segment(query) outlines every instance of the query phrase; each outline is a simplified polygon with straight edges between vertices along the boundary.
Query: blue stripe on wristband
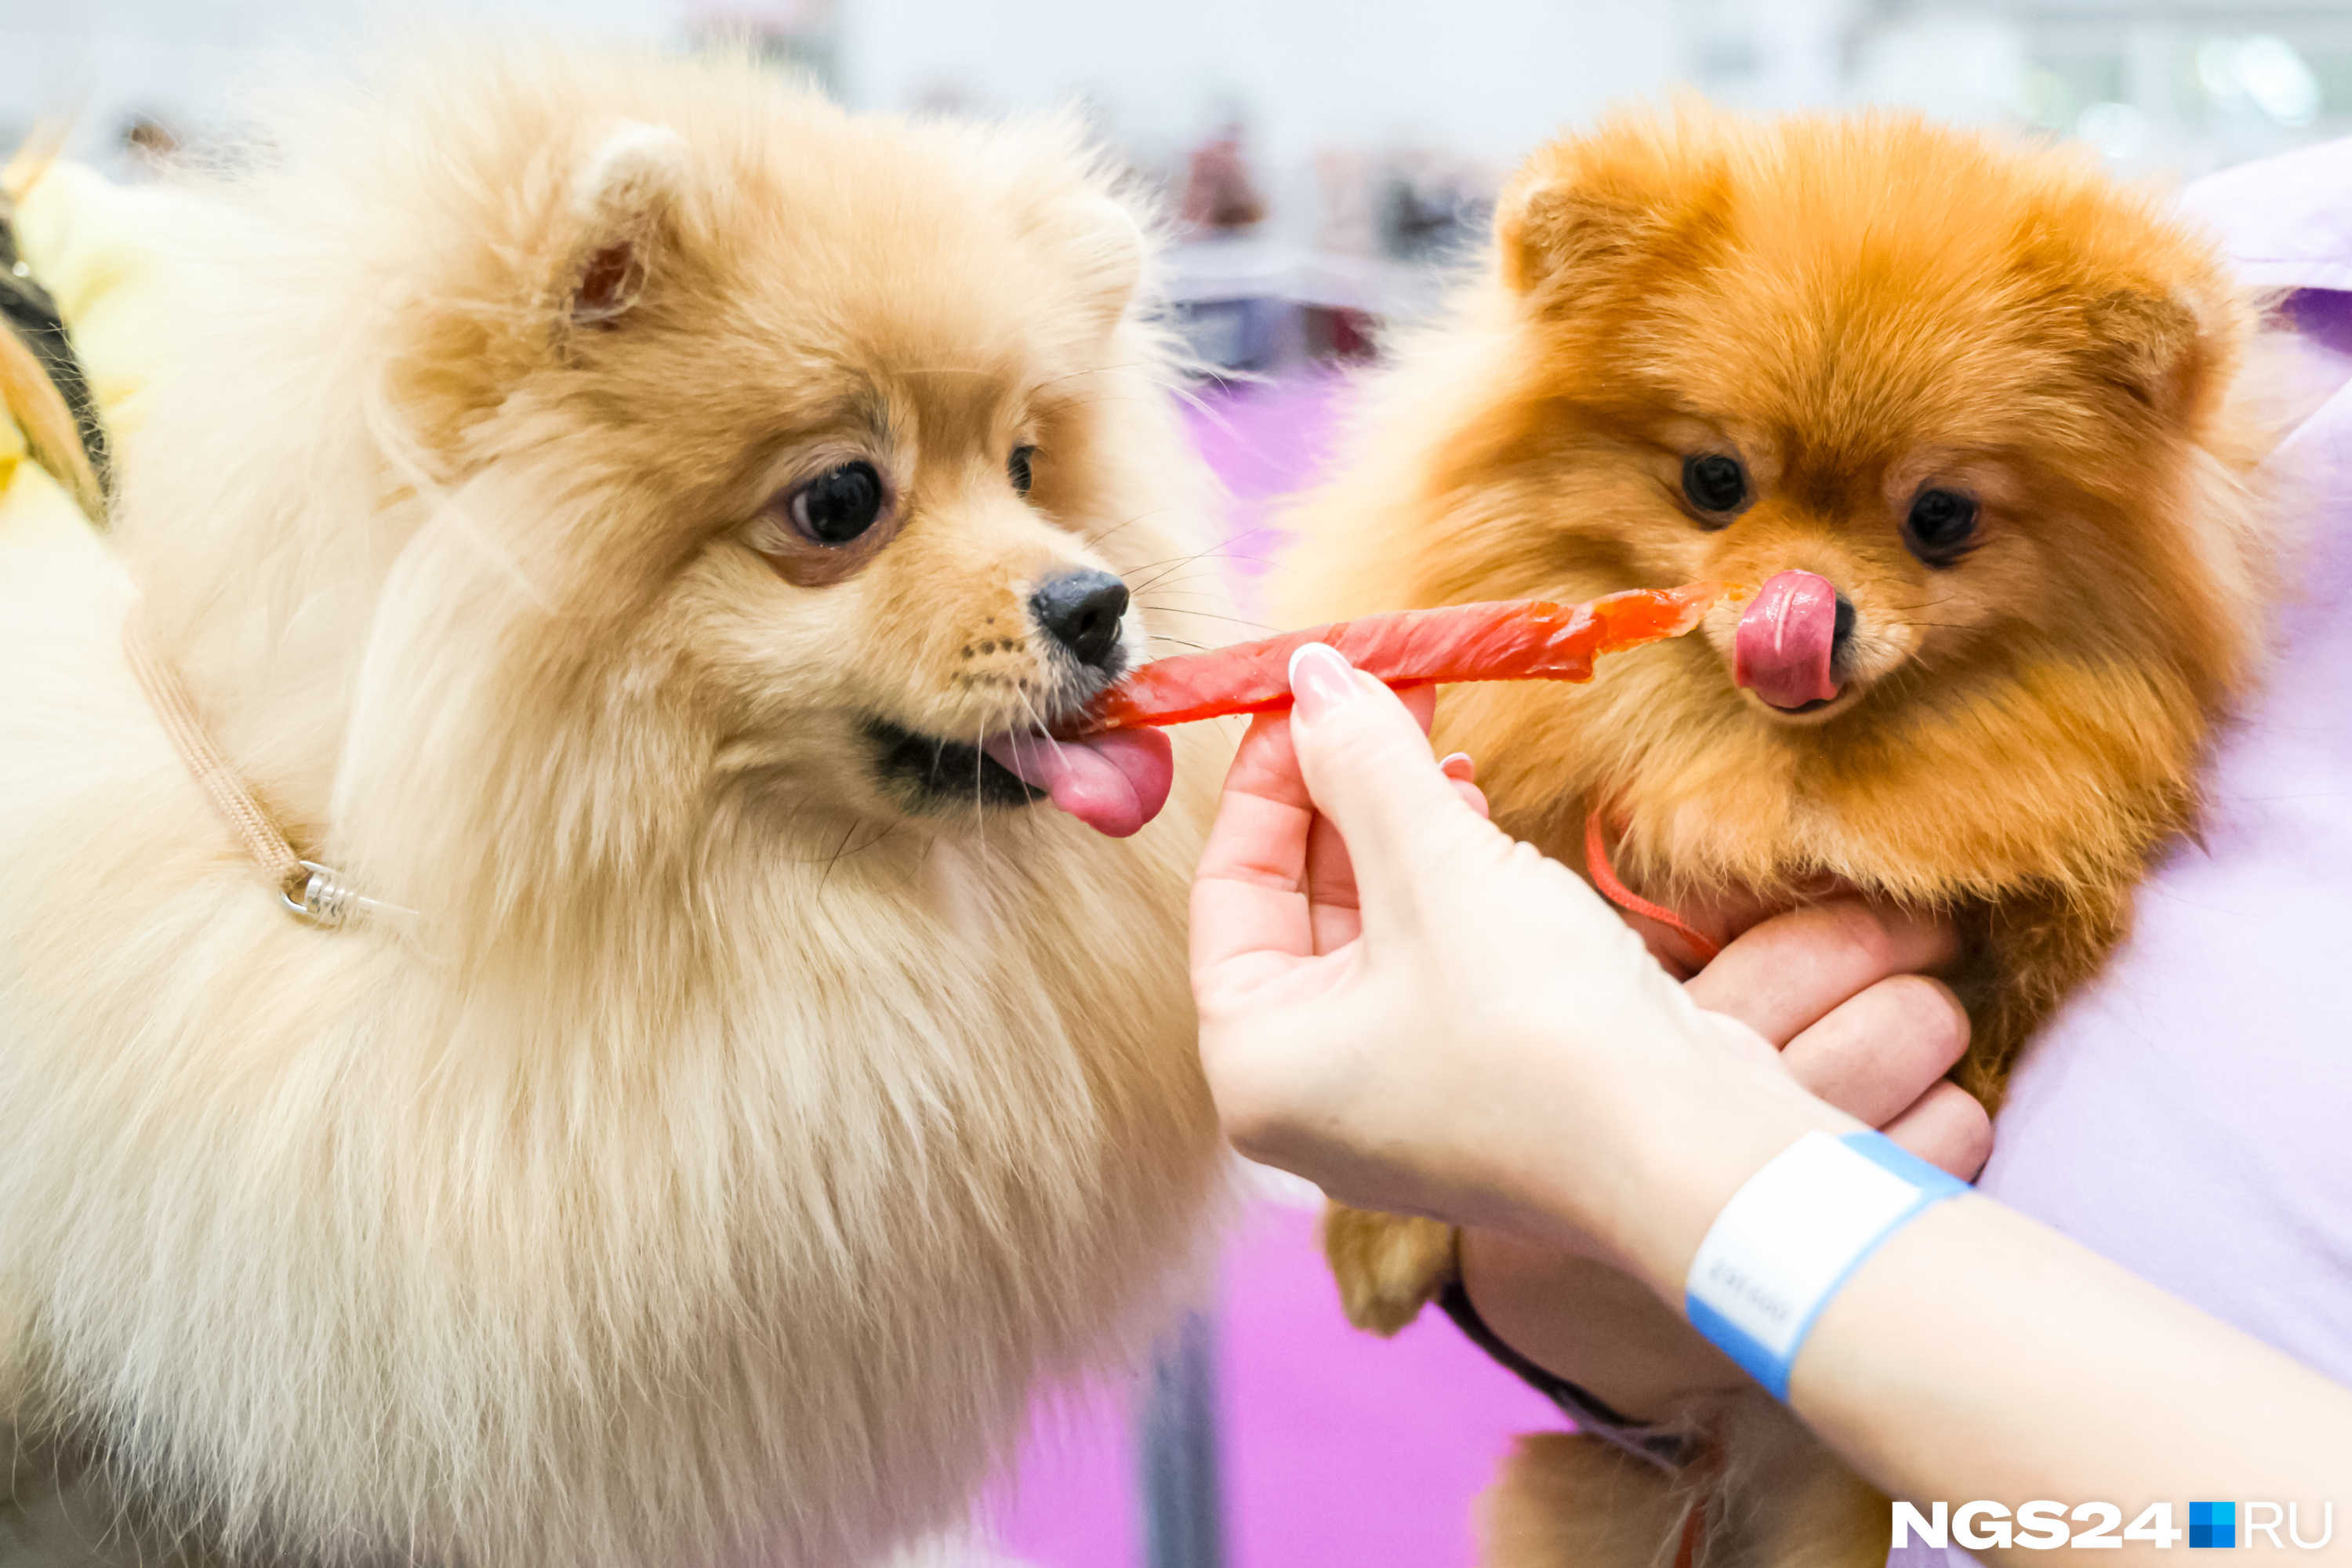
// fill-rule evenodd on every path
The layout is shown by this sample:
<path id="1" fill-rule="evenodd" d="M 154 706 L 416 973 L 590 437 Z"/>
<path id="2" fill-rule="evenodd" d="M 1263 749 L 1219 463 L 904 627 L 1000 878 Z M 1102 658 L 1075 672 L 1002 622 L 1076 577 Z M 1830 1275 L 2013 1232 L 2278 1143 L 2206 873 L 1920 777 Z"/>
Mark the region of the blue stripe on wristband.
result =
<path id="1" fill-rule="evenodd" d="M 1685 1312 L 1693 1326 L 1778 1397 L 1786 1400 L 1791 1365 L 1824 1306 L 1885 1239 L 1938 1201 L 1969 1190 L 1968 1184 L 1904 1151 L 1879 1133 L 1862 1131 L 1836 1138 L 1817 1131 L 1805 1135 L 1757 1172 L 1728 1201 L 1700 1244 L 1686 1279 Z"/>

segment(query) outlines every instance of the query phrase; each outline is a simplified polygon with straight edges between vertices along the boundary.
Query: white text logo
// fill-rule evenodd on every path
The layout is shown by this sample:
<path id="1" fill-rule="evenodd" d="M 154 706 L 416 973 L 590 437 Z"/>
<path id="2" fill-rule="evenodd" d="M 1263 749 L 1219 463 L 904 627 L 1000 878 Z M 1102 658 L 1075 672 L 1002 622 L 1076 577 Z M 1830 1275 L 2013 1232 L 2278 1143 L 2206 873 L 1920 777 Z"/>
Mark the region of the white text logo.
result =
<path id="1" fill-rule="evenodd" d="M 1954 1506 L 1938 1500 L 1925 1513 L 1911 1501 L 1892 1504 L 1892 1546 L 1958 1547 L 1971 1551 L 2121 1548 L 2128 1541 L 2167 1549 L 2185 1542 L 2190 1549 L 2252 1547 L 2259 1542 L 2272 1548 L 2315 1550 L 2329 1545 L 2333 1532 L 2333 1500 L 2310 1506 L 2262 1500 L 2191 1502 L 2189 1531 L 2175 1526 L 2175 1505 L 2169 1501 L 2149 1504 L 2126 1525 L 2123 1510 L 2109 1502 L 2086 1502 L 2072 1506 L 2047 1499 L 2025 1502 L 2012 1510 L 2004 1504 L 1982 1500 Z M 2305 1538 L 2306 1523 L 2317 1528 L 2316 1539 Z"/>

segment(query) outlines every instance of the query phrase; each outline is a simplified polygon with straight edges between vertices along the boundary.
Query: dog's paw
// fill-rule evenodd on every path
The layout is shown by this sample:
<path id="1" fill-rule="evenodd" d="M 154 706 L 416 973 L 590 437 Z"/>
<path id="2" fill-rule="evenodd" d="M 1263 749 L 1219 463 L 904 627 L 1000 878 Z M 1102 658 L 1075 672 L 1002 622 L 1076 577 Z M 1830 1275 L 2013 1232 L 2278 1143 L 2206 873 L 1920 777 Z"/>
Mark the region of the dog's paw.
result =
<path id="1" fill-rule="evenodd" d="M 1433 1220 L 1360 1211 L 1332 1204 L 1325 1212 L 1322 1235 L 1327 1259 L 1339 1286 L 1346 1315 L 1354 1326 L 1387 1338 L 1408 1325 L 1456 1272 L 1456 1229 Z"/>

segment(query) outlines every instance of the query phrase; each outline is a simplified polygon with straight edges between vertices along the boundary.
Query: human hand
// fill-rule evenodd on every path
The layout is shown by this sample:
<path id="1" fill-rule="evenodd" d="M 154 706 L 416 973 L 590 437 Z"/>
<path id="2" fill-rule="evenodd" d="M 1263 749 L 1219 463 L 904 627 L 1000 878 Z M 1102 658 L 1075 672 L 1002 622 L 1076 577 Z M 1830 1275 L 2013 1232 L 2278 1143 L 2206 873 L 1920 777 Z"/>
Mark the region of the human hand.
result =
<path id="1" fill-rule="evenodd" d="M 1967 1047 L 1968 1017 L 1950 990 L 1924 973 L 1949 963 L 1957 940 L 1948 921 L 1910 915 L 1846 898 L 1757 921 L 1685 985 L 1701 1005 L 1748 1025 L 1780 1050 L 1780 1064 L 1802 1087 L 1955 1174 L 1972 1179 L 1991 1148 L 1991 1125 L 1980 1104 L 1942 1076 Z M 1464 1285 L 1488 1328 L 1522 1354 L 1638 1419 L 1665 1419 L 1685 1401 L 1743 1384 L 1746 1376 L 1640 1283 L 1589 1257 L 1593 1248 L 1557 1234 L 1541 1241 L 1491 1228 L 1472 1227 L 1462 1236 L 1459 1253 Z"/>
<path id="2" fill-rule="evenodd" d="M 1958 941 L 1949 920 L 1875 906 L 1851 895 L 1774 916 L 1745 931 L 1685 985 L 1700 1006 L 1738 1020 L 1780 1049 L 1780 1063 L 1804 1089 L 1954 1175 L 1972 1181 L 1991 1152 L 1991 1120 L 1978 1100 L 1943 1076 L 1966 1051 L 1970 1033 L 1967 1014 L 1951 988 L 1931 975 L 1955 957 Z"/>
<path id="3" fill-rule="evenodd" d="M 1295 712 L 1255 722 L 1238 752 L 1192 895 L 1193 973 L 1204 1063 L 1231 1140 L 1245 1153 L 1306 1174 L 1335 1197 L 1358 1206 L 1550 1229 L 1563 1218 L 1605 1238 L 1640 1201 L 1624 1149 L 1633 1107 L 1671 1105 L 1660 1083 L 1777 1071 L 1773 1048 L 1744 1026 L 1702 1010 L 1574 873 L 1494 829 L 1432 759 L 1425 741 L 1397 697 L 1319 647 L 1294 660 Z"/>
<path id="4" fill-rule="evenodd" d="M 1664 966 L 1687 982 L 1701 1005 L 1739 1019 L 1782 1049 L 1782 1064 L 1804 1087 L 1964 1179 L 1972 1179 L 1990 1152 L 1990 1121 L 1973 1099 L 1941 1077 L 1965 1050 L 1969 1037 L 1966 1015 L 1949 988 L 1929 976 L 1957 956 L 1958 936 L 1948 918 L 1875 906 L 1822 877 L 1800 908 L 1733 884 L 1685 895 L 1677 903 L 1678 929 L 1633 909 L 1618 911 Z M 1718 950 L 1710 960 L 1688 933 L 1704 933 Z M 1461 758 L 1461 776 L 1473 777 L 1467 758 Z"/>

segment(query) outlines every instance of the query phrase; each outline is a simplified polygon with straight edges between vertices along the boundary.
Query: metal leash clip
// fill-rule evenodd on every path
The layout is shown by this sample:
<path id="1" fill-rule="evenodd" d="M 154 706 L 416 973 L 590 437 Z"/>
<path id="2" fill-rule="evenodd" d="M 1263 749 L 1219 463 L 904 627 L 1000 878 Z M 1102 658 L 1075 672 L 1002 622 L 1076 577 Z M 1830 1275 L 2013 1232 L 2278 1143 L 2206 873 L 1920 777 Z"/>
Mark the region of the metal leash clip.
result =
<path id="1" fill-rule="evenodd" d="M 299 863 L 308 876 L 302 879 L 299 898 L 295 897 L 291 881 L 280 891 L 284 904 L 299 917 L 323 929 L 341 929 L 356 917 L 393 921 L 414 918 L 415 911 L 362 895 L 342 879 L 342 873 L 319 863 L 304 860 Z"/>

